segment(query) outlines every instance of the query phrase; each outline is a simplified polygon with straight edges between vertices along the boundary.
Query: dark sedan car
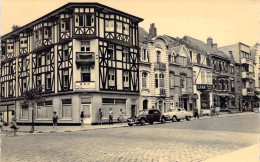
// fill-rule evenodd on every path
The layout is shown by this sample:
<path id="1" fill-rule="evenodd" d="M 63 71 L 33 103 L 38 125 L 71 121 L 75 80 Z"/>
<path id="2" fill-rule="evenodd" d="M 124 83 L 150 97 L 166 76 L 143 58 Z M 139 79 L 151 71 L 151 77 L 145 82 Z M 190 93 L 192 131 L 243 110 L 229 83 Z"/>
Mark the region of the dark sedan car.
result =
<path id="1" fill-rule="evenodd" d="M 165 123 L 165 119 L 164 115 L 162 115 L 161 111 L 156 109 L 145 109 L 147 110 L 142 110 L 140 111 L 138 116 L 137 117 L 132 119 L 128 119 L 128 124 L 129 126 L 133 126 L 133 124 L 138 124 L 145 125 L 145 123 L 148 123 L 153 124 L 154 122 L 158 122 Z"/>

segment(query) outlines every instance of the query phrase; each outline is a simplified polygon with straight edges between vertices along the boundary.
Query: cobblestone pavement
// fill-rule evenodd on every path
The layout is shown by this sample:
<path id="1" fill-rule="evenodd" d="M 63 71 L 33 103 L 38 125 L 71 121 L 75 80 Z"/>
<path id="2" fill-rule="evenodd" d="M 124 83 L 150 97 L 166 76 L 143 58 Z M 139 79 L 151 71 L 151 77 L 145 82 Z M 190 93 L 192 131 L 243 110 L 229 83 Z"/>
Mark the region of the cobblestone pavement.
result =
<path id="1" fill-rule="evenodd" d="M 1 136 L 1 146 L 2 150 L 1 161 L 90 161 L 125 161 L 129 162 L 136 161 L 202 161 L 209 158 L 230 152 L 250 146 L 258 142 L 258 131 L 252 131 L 259 128 L 257 124 L 249 122 L 258 122 L 259 118 L 257 113 L 255 115 L 226 118 L 222 120 L 218 119 L 194 120 L 189 122 L 185 121 L 175 123 L 169 122 L 165 124 L 156 124 L 152 125 L 127 127 L 108 129 L 92 130 L 77 132 L 71 132 L 48 134 L 42 134 L 11 137 Z M 213 129 L 208 123 L 215 123 Z M 223 132 L 221 129 L 223 126 Z"/>

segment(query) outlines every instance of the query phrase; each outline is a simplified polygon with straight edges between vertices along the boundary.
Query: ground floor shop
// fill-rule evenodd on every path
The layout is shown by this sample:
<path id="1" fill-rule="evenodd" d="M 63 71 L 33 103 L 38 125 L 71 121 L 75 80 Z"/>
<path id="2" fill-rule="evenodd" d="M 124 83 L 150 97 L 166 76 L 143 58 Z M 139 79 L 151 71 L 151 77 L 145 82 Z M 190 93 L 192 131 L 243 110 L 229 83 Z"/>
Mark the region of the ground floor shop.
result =
<path id="1" fill-rule="evenodd" d="M 73 94 L 44 97 L 46 99 L 42 102 L 38 102 L 36 107 L 34 113 L 35 124 L 52 124 L 52 120 L 53 112 L 56 112 L 59 118 L 58 123 L 65 125 L 79 125 L 81 122 L 80 114 L 83 110 L 85 116 L 84 121 L 87 124 L 97 124 L 99 121 L 99 109 L 101 109 L 103 113 L 102 122 L 108 122 L 109 114 L 109 109 L 112 108 L 114 115 L 114 121 L 117 121 L 119 114 L 121 108 L 125 115 L 125 116 L 130 117 L 135 115 L 139 109 L 138 105 L 138 101 L 139 97 L 138 94 L 130 94 L 96 93 L 90 93 L 86 94 L 82 93 L 77 93 Z M 1 110 L 3 120 L 7 120 L 7 114 L 11 114 L 11 111 L 15 111 L 17 118 L 17 123 L 24 124 L 30 124 L 32 120 L 32 108 L 28 107 L 24 100 L 16 100 L 12 106 L 1 106 Z M 11 115 L 8 116 L 11 118 Z M 8 109 L 8 113 L 6 112 Z"/>
<path id="2" fill-rule="evenodd" d="M 245 111 L 253 111 L 254 105 L 254 96 L 243 96 L 242 101 L 242 110 Z"/>
<path id="3" fill-rule="evenodd" d="M 168 97 L 164 97 L 150 96 L 140 96 L 139 103 L 140 110 L 150 109 L 155 108 L 153 109 L 158 109 L 162 112 L 166 112 L 168 110 L 170 106 L 170 102 L 168 101 L 170 101 Z"/>
<path id="4" fill-rule="evenodd" d="M 9 124 L 11 120 L 12 114 L 13 111 L 14 113 L 15 109 L 15 101 L 9 101 L 7 102 L 1 102 L 0 105 L 0 121 L 3 122 L 7 123 Z"/>
<path id="5" fill-rule="evenodd" d="M 213 104 L 213 102 L 212 85 L 206 84 L 196 84 L 198 85 L 194 85 L 194 108 L 195 106 L 198 110 L 198 112 L 200 112 L 204 114 L 209 114 L 210 112 L 210 108 Z"/>

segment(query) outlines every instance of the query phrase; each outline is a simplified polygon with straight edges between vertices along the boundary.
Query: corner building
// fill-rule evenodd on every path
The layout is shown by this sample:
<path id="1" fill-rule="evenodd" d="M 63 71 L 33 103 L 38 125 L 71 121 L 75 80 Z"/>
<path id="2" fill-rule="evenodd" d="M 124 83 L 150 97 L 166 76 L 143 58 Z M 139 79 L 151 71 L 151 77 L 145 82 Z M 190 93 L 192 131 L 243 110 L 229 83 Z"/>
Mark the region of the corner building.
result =
<path id="1" fill-rule="evenodd" d="M 139 53 L 138 46 L 138 25 L 143 19 L 137 17 L 98 3 L 69 3 L 52 12 L 3 36 L 2 37 L 1 48 L 2 52 L 1 61 L 0 80 L 1 90 L 0 109 L 2 117 L 5 121 L 9 121 L 11 111 L 15 111 L 17 115 L 17 123 L 31 123 L 31 109 L 23 102 L 23 92 L 38 85 L 44 85 L 44 95 L 45 101 L 38 103 L 35 113 L 35 123 L 40 124 L 52 123 L 52 112 L 56 111 L 60 119 L 61 124 L 80 124 L 80 112 L 84 110 L 86 124 L 94 124 L 98 122 L 98 109 L 102 108 L 104 122 L 108 121 L 108 116 L 109 108 L 113 108 L 115 121 L 118 117 L 121 108 L 128 117 L 136 113 L 139 94 L 139 82 L 138 78 L 139 72 L 138 57 Z"/>

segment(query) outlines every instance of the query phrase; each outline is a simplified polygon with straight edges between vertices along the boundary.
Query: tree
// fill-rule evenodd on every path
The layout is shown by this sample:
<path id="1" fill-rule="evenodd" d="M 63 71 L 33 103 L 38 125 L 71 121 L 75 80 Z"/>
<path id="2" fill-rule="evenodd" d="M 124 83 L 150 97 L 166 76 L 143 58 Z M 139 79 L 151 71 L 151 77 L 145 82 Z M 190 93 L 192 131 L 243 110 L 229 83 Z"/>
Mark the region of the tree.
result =
<path id="1" fill-rule="evenodd" d="M 39 85 L 41 86 L 38 86 L 34 88 L 32 88 L 28 90 L 26 90 L 23 96 L 24 96 L 25 103 L 27 103 L 29 107 L 32 107 L 32 122 L 31 133 L 35 132 L 34 131 L 34 114 L 37 103 L 37 102 L 44 101 L 43 94 L 42 89 L 43 91 L 43 86 Z"/>

